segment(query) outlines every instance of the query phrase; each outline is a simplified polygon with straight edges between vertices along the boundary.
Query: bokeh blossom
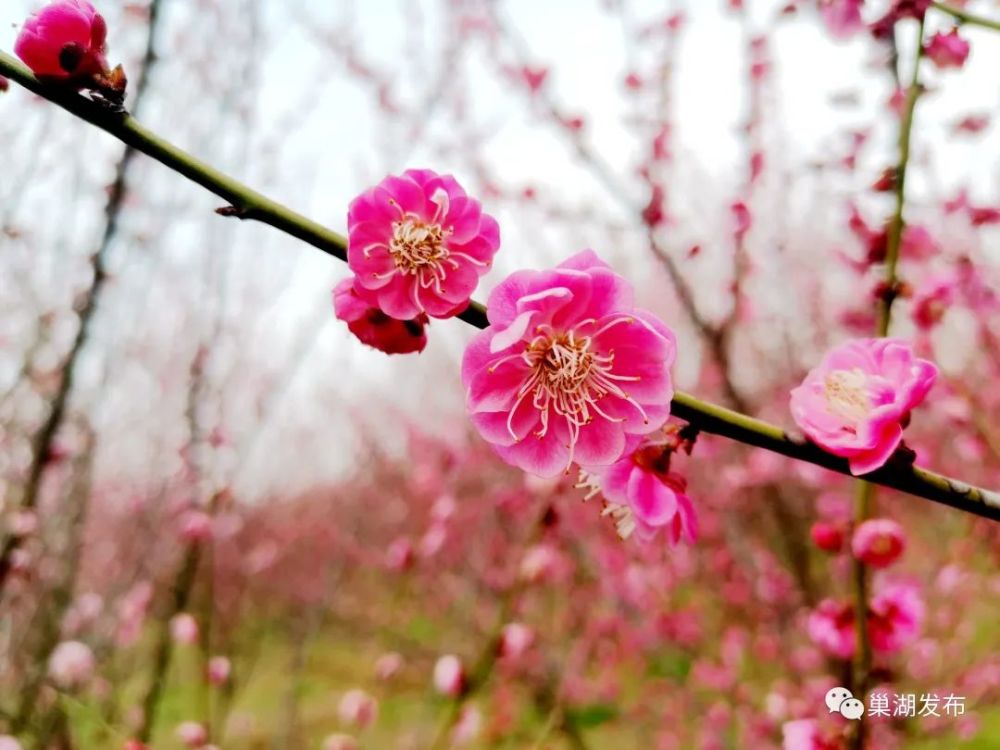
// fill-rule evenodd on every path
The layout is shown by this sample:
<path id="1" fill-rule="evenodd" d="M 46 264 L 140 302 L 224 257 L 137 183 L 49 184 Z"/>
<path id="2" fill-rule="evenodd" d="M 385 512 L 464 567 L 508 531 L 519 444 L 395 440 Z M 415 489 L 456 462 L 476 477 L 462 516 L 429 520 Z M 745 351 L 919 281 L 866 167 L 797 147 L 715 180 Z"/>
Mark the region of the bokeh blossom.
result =
<path id="1" fill-rule="evenodd" d="M 448 654 L 440 657 L 435 664 L 433 672 L 433 683 L 436 690 L 443 695 L 453 697 L 460 695 L 465 685 L 464 669 L 460 660 L 457 656 Z"/>
<path id="2" fill-rule="evenodd" d="M 899 558 L 905 547 L 905 534 L 901 525 L 890 519 L 868 519 L 855 529 L 852 539 L 852 550 L 855 557 L 867 565 L 878 568 L 887 567 Z"/>
<path id="3" fill-rule="evenodd" d="M 106 73 L 108 66 L 105 56 L 107 29 L 104 19 L 88 0 L 58 0 L 42 8 L 26 20 L 15 43 L 15 52 L 38 77 L 64 80 L 75 80 Z"/>
<path id="4" fill-rule="evenodd" d="M 359 689 L 351 689 L 342 696 L 338 706 L 338 716 L 343 724 L 361 729 L 370 726 L 378 717 L 378 703 L 373 697 L 363 690 Z"/>
<path id="5" fill-rule="evenodd" d="M 810 371 L 803 383 L 791 391 L 791 411 L 796 423 L 812 441 L 828 452 L 848 459 L 851 472 L 856 475 L 868 473 L 884 465 L 900 444 L 904 427 L 908 422 L 910 411 L 922 402 L 937 377 L 937 368 L 931 362 L 915 357 L 909 344 L 899 339 L 854 339 L 830 351 L 816 368 Z"/>
<path id="6" fill-rule="evenodd" d="M 823 22 L 832 36 L 839 39 L 848 38 L 864 28 L 861 12 L 863 0 L 820 0 L 820 10 Z"/>
<path id="7" fill-rule="evenodd" d="M 553 476 L 576 461 L 585 466 L 609 466 L 624 455 L 630 439 L 660 428 L 668 418 L 673 389 L 670 371 L 677 351 L 674 334 L 660 319 L 634 306 L 632 286 L 589 250 L 573 256 L 550 271 L 517 271 L 493 289 L 488 305 L 489 327 L 472 339 L 463 356 L 462 379 L 468 393 L 467 406 L 476 429 L 506 462 L 539 476 Z"/>
<path id="8" fill-rule="evenodd" d="M 352 201 L 348 214 L 348 263 L 356 275 L 354 289 L 362 299 L 397 320 L 412 320 L 423 314 L 438 318 L 452 317 L 466 307 L 480 279 L 489 269 L 500 244 L 499 226 L 491 216 L 483 213 L 479 201 L 471 198 L 452 176 L 437 174 L 430 170 L 409 170 L 400 176 L 390 176 Z"/>
<path id="9" fill-rule="evenodd" d="M 939 32 L 931 36 L 925 44 L 925 55 L 940 69 L 961 68 L 970 54 L 970 43 L 958 35 L 958 29 L 956 28 L 947 33 Z"/>
<path id="10" fill-rule="evenodd" d="M 65 689 L 81 687 L 89 681 L 95 669 L 95 658 L 93 653 L 87 645 L 78 641 L 65 641 L 56 646 L 49 660 L 49 675 L 56 684 Z"/>
<path id="11" fill-rule="evenodd" d="M 333 304 L 336 317 L 346 322 L 350 331 L 363 343 L 388 354 L 402 354 L 421 351 L 426 347 L 427 339 L 425 328 L 428 321 L 426 315 L 421 314 L 412 319 L 400 320 L 390 317 L 376 307 L 364 301 L 355 290 L 355 280 L 350 278 L 342 281 L 333 289 Z"/>

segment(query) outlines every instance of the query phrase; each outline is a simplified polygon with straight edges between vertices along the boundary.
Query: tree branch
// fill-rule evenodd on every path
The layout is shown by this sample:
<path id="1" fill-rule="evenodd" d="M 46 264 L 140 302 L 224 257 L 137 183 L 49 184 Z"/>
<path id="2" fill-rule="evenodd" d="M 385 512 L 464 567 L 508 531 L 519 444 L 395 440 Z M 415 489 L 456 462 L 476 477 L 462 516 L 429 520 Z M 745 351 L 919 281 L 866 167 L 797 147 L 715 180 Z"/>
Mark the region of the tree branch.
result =
<path id="1" fill-rule="evenodd" d="M 201 161 L 151 132 L 126 113 L 116 112 L 73 91 L 44 84 L 34 77 L 26 67 L 7 54 L 0 52 L 0 73 L 35 93 L 110 134 L 220 197 L 237 209 L 239 218 L 256 220 L 276 228 L 342 260 L 346 260 L 346 238 L 274 201 Z M 673 399 L 673 414 L 704 432 L 715 434 L 848 475 L 850 471 L 846 460 L 829 454 L 800 438 L 790 436 L 777 426 L 698 399 L 689 394 L 678 392 Z M 865 477 L 868 481 L 995 520 L 1000 520 L 1000 494 L 913 466 L 905 452 L 900 452 L 887 465 Z M 475 327 L 484 328 L 488 325 L 486 310 L 481 304 L 474 302 L 458 317 Z"/>
<path id="2" fill-rule="evenodd" d="M 996 31 L 1000 31 L 1000 21 L 995 20 L 976 15 L 961 9 L 942 2 L 932 2 L 931 5 L 937 10 L 953 17 L 962 23 L 978 26 Z"/>

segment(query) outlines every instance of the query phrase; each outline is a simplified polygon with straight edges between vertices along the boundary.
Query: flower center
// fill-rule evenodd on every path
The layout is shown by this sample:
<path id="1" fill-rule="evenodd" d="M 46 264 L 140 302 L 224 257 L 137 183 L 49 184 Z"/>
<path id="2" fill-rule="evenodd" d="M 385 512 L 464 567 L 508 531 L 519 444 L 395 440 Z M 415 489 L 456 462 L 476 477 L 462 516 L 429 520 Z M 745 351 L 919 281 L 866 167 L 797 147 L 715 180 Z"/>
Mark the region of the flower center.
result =
<path id="1" fill-rule="evenodd" d="M 613 422 L 625 422 L 624 418 L 610 416 L 599 404 L 608 395 L 626 401 L 635 407 L 647 422 L 645 411 L 622 387 L 623 383 L 640 381 L 640 377 L 615 374 L 613 368 L 615 356 L 612 349 L 604 353 L 593 349 L 593 341 L 601 333 L 617 325 L 635 323 L 635 317 L 621 316 L 608 322 L 590 335 L 579 335 L 577 329 L 596 323 L 593 319 L 582 322 L 568 332 L 555 332 L 549 324 L 538 325 L 535 330 L 536 336 L 528 343 L 524 352 L 511 358 L 520 357 L 530 368 L 530 374 L 518 391 L 517 398 L 508 418 L 508 431 L 517 440 L 512 423 L 514 414 L 522 402 L 530 396 L 540 416 L 541 426 L 534 434 L 541 439 L 548 433 L 551 413 L 564 419 L 567 426 L 570 452 L 567 468 L 572 464 L 575 446 L 579 439 L 581 428 L 589 424 L 597 417 Z"/>
<path id="2" fill-rule="evenodd" d="M 871 410 L 871 403 L 866 391 L 867 378 L 860 369 L 856 368 L 852 370 L 837 370 L 828 374 L 824 381 L 824 394 L 827 406 L 832 413 L 853 422 L 863 420 Z"/>
<path id="3" fill-rule="evenodd" d="M 388 246 L 396 267 L 403 274 L 417 275 L 421 270 L 429 266 L 437 266 L 450 255 L 444 243 L 445 232 L 439 224 L 425 223 L 410 216 L 402 220 L 393 223 L 393 236 Z"/>

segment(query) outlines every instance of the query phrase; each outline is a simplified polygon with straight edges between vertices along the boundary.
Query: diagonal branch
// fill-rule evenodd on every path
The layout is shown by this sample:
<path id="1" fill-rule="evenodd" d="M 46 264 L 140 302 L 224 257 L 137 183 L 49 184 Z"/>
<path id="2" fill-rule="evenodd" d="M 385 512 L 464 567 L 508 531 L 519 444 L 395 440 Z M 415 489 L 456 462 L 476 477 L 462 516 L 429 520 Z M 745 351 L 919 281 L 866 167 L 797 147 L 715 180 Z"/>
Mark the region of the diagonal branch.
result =
<path id="1" fill-rule="evenodd" d="M 42 84 L 20 62 L 0 51 L 0 73 L 37 94 L 96 126 L 232 204 L 222 213 L 267 224 L 342 260 L 346 260 L 346 239 L 341 235 L 291 210 L 208 165 L 151 132 L 126 113 L 117 113 L 74 92 Z M 700 431 L 715 434 L 848 475 L 850 471 L 846 460 L 830 454 L 799 437 L 791 436 L 779 427 L 711 403 L 702 401 L 689 394 L 677 392 L 673 400 L 673 415 L 689 422 Z M 921 497 L 980 516 L 1000 521 L 1000 493 L 972 486 L 965 482 L 915 467 L 904 452 L 899 452 L 887 465 L 865 477 L 867 481 Z M 484 328 L 488 325 L 487 312 L 481 304 L 474 302 L 458 317 L 475 327 Z"/>

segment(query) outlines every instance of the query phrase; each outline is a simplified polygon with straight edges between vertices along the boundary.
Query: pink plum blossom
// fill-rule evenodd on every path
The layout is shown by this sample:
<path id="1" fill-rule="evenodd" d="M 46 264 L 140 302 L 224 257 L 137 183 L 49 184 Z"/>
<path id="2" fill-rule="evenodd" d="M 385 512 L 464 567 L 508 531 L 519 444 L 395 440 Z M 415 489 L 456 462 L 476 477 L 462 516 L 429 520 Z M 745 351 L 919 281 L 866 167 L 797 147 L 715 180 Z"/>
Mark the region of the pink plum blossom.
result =
<path id="1" fill-rule="evenodd" d="M 170 620 L 170 631 L 174 642 L 180 645 L 192 645 L 198 642 L 199 635 L 199 627 L 195 618 L 191 615 L 187 613 L 179 613 Z"/>
<path id="2" fill-rule="evenodd" d="M 837 742 L 827 740 L 821 732 L 817 721 L 813 719 L 800 719 L 786 722 L 782 726 L 782 750 L 835 750 L 841 746 Z"/>
<path id="3" fill-rule="evenodd" d="M 388 569 L 395 572 L 402 572 L 412 567 L 415 560 L 415 553 L 412 544 L 408 538 L 404 537 L 400 537 L 390 543 L 386 550 L 385 559 L 385 564 Z"/>
<path id="4" fill-rule="evenodd" d="M 528 626 L 518 622 L 507 623 L 502 629 L 499 648 L 500 655 L 507 659 L 516 660 L 522 657 L 533 644 L 535 636 L 534 631 Z"/>
<path id="5" fill-rule="evenodd" d="M 810 530 L 810 537 L 817 548 L 826 552 L 833 553 L 839 552 L 843 545 L 845 535 L 843 525 L 829 521 L 821 520 L 814 523 Z"/>
<path id="6" fill-rule="evenodd" d="M 231 662 L 226 656 L 214 656 L 209 661 L 207 667 L 207 676 L 209 681 L 212 685 L 219 686 L 223 685 L 229 680 L 231 672 Z"/>
<path id="7" fill-rule="evenodd" d="M 49 676 L 60 688 L 69 689 L 81 687 L 89 681 L 93 674 L 96 664 L 94 654 L 87 645 L 78 641 L 65 641 L 56 646 L 50 657 L 48 666 Z"/>
<path id="8" fill-rule="evenodd" d="M 203 725 L 197 722 L 191 721 L 185 721 L 178 725 L 175 730 L 175 736 L 185 745 L 190 748 L 202 748 L 208 740 L 208 735 L 207 731 Z"/>
<path id="9" fill-rule="evenodd" d="M 862 19 L 861 10 L 864 0 L 820 0 L 820 7 L 821 16 L 826 27 L 832 36 L 838 39 L 846 39 L 864 28 L 864 23 Z"/>
<path id="10" fill-rule="evenodd" d="M 908 421 L 910 411 L 921 403 L 937 377 L 937 368 L 931 362 L 915 357 L 909 344 L 899 339 L 854 339 L 828 352 L 819 366 L 810 371 L 803 383 L 791 391 L 791 411 L 796 423 L 812 441 L 828 452 L 848 459 L 852 475 L 868 473 L 884 465 L 900 444 L 904 426 Z"/>
<path id="11" fill-rule="evenodd" d="M 970 43 L 959 36 L 958 29 L 954 28 L 948 33 L 939 32 L 932 35 L 925 45 L 925 55 L 940 69 L 961 68 L 970 54 Z"/>
<path id="12" fill-rule="evenodd" d="M 26 20 L 15 43 L 14 51 L 37 76 L 62 80 L 78 79 L 101 74 L 107 71 L 108 65 L 105 57 L 107 29 L 105 21 L 92 4 L 84 0 L 58 0 L 42 8 Z"/>
<path id="13" fill-rule="evenodd" d="M 670 471 L 669 462 L 670 452 L 661 444 L 652 439 L 646 441 L 637 449 L 603 470 L 594 470 L 602 493 L 608 504 L 604 512 L 614 518 L 620 535 L 627 537 L 635 529 L 641 538 L 649 540 L 661 530 L 666 530 L 671 543 L 676 544 L 683 538 L 693 542 L 697 535 L 697 519 L 692 502 L 685 493 L 686 481 L 678 474 Z"/>
<path id="14" fill-rule="evenodd" d="M 440 657 L 435 664 L 433 674 L 433 683 L 436 690 L 443 695 L 451 697 L 456 697 L 462 693 L 465 685 L 464 669 L 460 660 L 457 656 L 449 654 Z"/>
<path id="15" fill-rule="evenodd" d="M 939 323 L 947 311 L 955 302 L 958 286 L 955 276 L 950 273 L 942 273 L 930 276 L 916 287 L 911 300 L 911 316 L 916 325 L 923 331 L 929 330 Z"/>
<path id="16" fill-rule="evenodd" d="M 867 565 L 877 568 L 887 567 L 898 559 L 904 550 L 906 541 L 904 531 L 900 524 L 890 519 L 868 519 L 855 529 L 852 540 L 852 550 L 855 557 Z"/>
<path id="17" fill-rule="evenodd" d="M 853 604 L 848 601 L 839 602 L 831 599 L 821 601 L 814 612 L 810 614 L 807 624 L 807 630 L 811 640 L 829 654 L 842 659 L 849 659 L 853 655 L 855 647 L 855 623 Z"/>
<path id="18" fill-rule="evenodd" d="M 874 596 L 871 602 L 868 629 L 872 647 L 876 652 L 891 653 L 896 652 L 916 639 L 925 613 L 924 603 L 916 586 L 912 584 L 898 583 L 886 587 L 879 593 Z"/>
<path id="19" fill-rule="evenodd" d="M 373 697 L 363 690 L 359 689 L 351 689 L 342 696 L 338 706 L 338 716 L 343 724 L 362 729 L 368 727 L 378 718 L 378 703 Z"/>
<path id="20" fill-rule="evenodd" d="M 492 217 L 482 212 L 480 203 L 469 196 L 453 177 L 428 170 L 408 170 L 401 176 L 388 176 L 380 184 L 357 197 L 350 205 L 348 215 L 348 263 L 355 274 L 354 291 L 365 301 L 390 317 L 403 321 L 414 319 L 423 314 L 438 318 L 452 317 L 466 307 L 481 277 L 489 270 L 500 243 L 499 225 Z"/>
<path id="21" fill-rule="evenodd" d="M 555 476 L 576 461 L 585 466 L 608 466 L 624 456 L 630 439 L 661 427 L 669 416 L 673 387 L 670 372 L 676 349 L 674 333 L 655 316 L 634 306 L 632 286 L 589 250 L 573 256 L 550 271 L 518 271 L 499 284 L 488 299 L 489 327 L 472 339 L 463 356 L 462 379 L 467 391 L 467 404 L 474 426 L 504 461 L 540 476 Z"/>
<path id="22" fill-rule="evenodd" d="M 399 320 L 391 317 L 362 299 L 355 290 L 355 280 L 351 278 L 344 280 L 333 289 L 333 301 L 336 317 L 346 322 L 350 331 L 364 344 L 387 354 L 402 354 L 421 351 L 427 346 L 427 336 L 425 330 L 427 319 L 426 315 L 420 315 L 413 319 Z"/>
<path id="23" fill-rule="evenodd" d="M 404 662 L 402 655 L 397 652 L 389 652 L 380 656 L 375 663 L 375 674 L 377 679 L 383 682 L 388 682 L 398 675 L 402 669 Z"/>

